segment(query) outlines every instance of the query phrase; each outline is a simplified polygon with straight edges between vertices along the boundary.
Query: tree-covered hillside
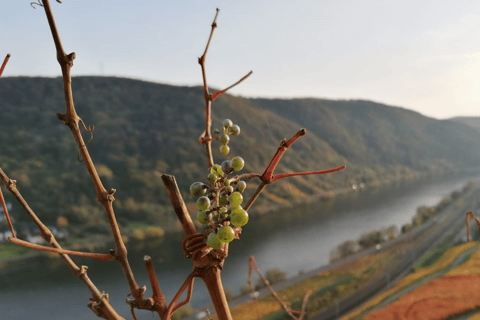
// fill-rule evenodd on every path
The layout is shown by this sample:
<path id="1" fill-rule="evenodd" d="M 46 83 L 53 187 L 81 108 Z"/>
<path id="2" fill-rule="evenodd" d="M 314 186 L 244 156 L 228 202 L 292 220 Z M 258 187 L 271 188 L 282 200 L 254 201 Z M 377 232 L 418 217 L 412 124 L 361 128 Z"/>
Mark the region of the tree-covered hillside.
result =
<path id="1" fill-rule="evenodd" d="M 478 131 L 457 122 L 435 120 L 407 110 L 365 101 L 335 101 L 315 99 L 280 100 L 248 99 L 225 95 L 213 103 L 213 127 L 219 127 L 224 118 L 229 118 L 241 127 L 241 134 L 230 141 L 231 154 L 222 156 L 214 142 L 214 156 L 217 163 L 237 155 L 245 158 L 246 164 L 244 171 L 261 173 L 275 152 L 281 139 L 290 137 L 301 127 L 307 128 L 307 135 L 295 143 L 285 156 L 277 169 L 278 173 L 285 172 L 319 170 L 346 164 L 348 169 L 332 174 L 286 179 L 269 187 L 250 211 L 254 214 L 266 211 L 274 205 L 289 205 L 322 197 L 330 197 L 332 193 L 355 184 L 377 185 L 390 181 L 413 177 L 419 174 L 454 170 L 458 165 L 474 166 L 480 159 L 480 141 Z M 187 192 L 191 183 L 206 180 L 207 166 L 204 147 L 197 142 L 204 129 L 204 104 L 202 88 L 172 86 L 129 79 L 106 77 L 75 77 L 72 82 L 76 109 L 87 125 L 94 124 L 95 128 L 89 150 L 107 189 L 117 188 L 115 206 L 121 225 L 138 220 L 169 228 L 176 222 L 160 178 L 161 172 L 175 175 L 187 202 L 195 201 Z M 42 220 L 53 223 L 58 215 L 67 217 L 71 225 L 85 225 L 101 231 L 104 218 L 83 164 L 77 160 L 77 151 L 69 130 L 54 114 L 64 112 L 63 86 L 60 78 L 9 77 L 0 79 L 0 165 L 12 179 L 18 180 L 18 187 Z M 258 181 L 248 182 L 250 193 Z M 89 133 L 84 132 L 85 140 L 89 141 Z M 17 214 L 17 219 L 27 218 Z"/>

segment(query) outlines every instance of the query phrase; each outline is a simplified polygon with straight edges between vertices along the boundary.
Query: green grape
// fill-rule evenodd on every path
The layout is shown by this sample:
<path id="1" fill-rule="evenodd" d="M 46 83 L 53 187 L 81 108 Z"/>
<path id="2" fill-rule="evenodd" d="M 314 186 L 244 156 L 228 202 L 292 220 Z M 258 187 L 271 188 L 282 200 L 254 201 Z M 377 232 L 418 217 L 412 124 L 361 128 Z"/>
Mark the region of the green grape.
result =
<path id="1" fill-rule="evenodd" d="M 214 129 L 213 132 L 215 134 L 219 134 L 220 132 L 220 130 L 218 129 Z"/>
<path id="2" fill-rule="evenodd" d="M 228 187 L 229 185 L 230 187 L 230 183 L 231 184 L 229 180 L 225 180 L 224 182 L 224 186 Z"/>
<path id="3" fill-rule="evenodd" d="M 208 245 L 214 249 L 220 249 L 223 245 L 223 243 L 218 240 L 217 235 L 215 232 L 211 232 L 208 236 L 206 242 Z"/>
<path id="4" fill-rule="evenodd" d="M 227 213 L 228 211 L 226 207 L 222 207 L 219 211 L 219 214 L 220 218 L 224 219 L 228 217 L 228 213 Z"/>
<path id="5" fill-rule="evenodd" d="M 217 239 L 222 242 L 231 242 L 233 239 L 234 241 L 235 234 L 233 229 L 229 226 L 223 226 L 219 228 L 217 232 Z"/>
<path id="6" fill-rule="evenodd" d="M 231 194 L 234 190 L 232 186 L 228 186 L 227 188 L 226 186 L 226 192 L 227 190 L 228 194 Z"/>
<path id="7" fill-rule="evenodd" d="M 209 174 L 207 178 L 210 183 L 213 184 L 218 180 L 218 176 L 216 174 L 212 173 L 210 174 Z"/>
<path id="8" fill-rule="evenodd" d="M 243 192 L 246 188 L 246 183 L 243 181 L 238 181 L 237 185 L 237 189 L 240 193 L 244 193 Z"/>
<path id="9" fill-rule="evenodd" d="M 231 135 L 236 136 L 238 136 L 240 133 L 240 127 L 237 125 L 233 125 L 229 130 L 231 134 Z"/>
<path id="10" fill-rule="evenodd" d="M 211 218 L 211 214 L 207 214 L 207 212 L 208 211 L 205 210 L 197 212 L 197 221 L 203 224 L 208 224 L 210 222 Z"/>
<path id="11" fill-rule="evenodd" d="M 206 188 L 204 188 L 204 184 L 200 182 L 194 182 L 190 187 L 190 193 L 194 196 L 201 196 L 205 194 L 206 192 Z"/>
<path id="12" fill-rule="evenodd" d="M 223 155 L 227 155 L 229 153 L 230 149 L 227 145 L 223 145 L 220 147 L 220 151 Z"/>
<path id="13" fill-rule="evenodd" d="M 212 174 L 216 174 L 218 176 L 222 176 L 224 174 L 223 170 L 222 170 L 220 165 L 215 164 L 215 165 L 211 167 L 210 171 Z"/>
<path id="14" fill-rule="evenodd" d="M 230 119 L 225 119 L 223 122 L 224 129 L 225 128 L 227 128 L 232 127 L 233 123 Z"/>
<path id="15" fill-rule="evenodd" d="M 239 206 L 241 205 L 243 201 L 243 197 L 241 193 L 239 192 L 233 192 L 230 196 L 230 205 L 234 207 Z"/>
<path id="16" fill-rule="evenodd" d="M 197 206 L 199 210 L 207 210 L 209 208 L 210 204 L 210 199 L 208 197 L 204 196 L 203 196 L 199 198 L 198 198 L 197 202 Z"/>
<path id="17" fill-rule="evenodd" d="M 222 207 L 221 209 L 220 207 L 219 213 L 222 214 L 226 214 L 228 210 L 227 209 L 226 207 Z"/>
<path id="18" fill-rule="evenodd" d="M 235 226 L 241 227 L 248 223 L 249 217 L 248 213 L 242 208 L 240 207 L 238 207 L 232 210 L 231 219 L 231 224 Z"/>
<path id="19" fill-rule="evenodd" d="M 230 140 L 229 136 L 226 134 L 222 134 L 219 139 L 220 143 L 223 145 L 227 145 Z"/>
<path id="20" fill-rule="evenodd" d="M 226 195 L 222 195 L 221 197 L 220 195 L 219 201 L 219 205 L 222 206 L 227 205 L 229 201 L 229 197 Z"/>
<path id="21" fill-rule="evenodd" d="M 232 162 L 230 160 L 226 160 L 224 161 L 223 161 L 221 165 L 221 169 L 227 174 L 228 174 L 232 171 L 233 167 L 232 169 Z"/>
<path id="22" fill-rule="evenodd" d="M 238 157 L 235 157 L 231 160 L 232 166 L 235 171 L 240 171 L 244 166 L 244 160 L 240 157 L 236 156 Z"/>

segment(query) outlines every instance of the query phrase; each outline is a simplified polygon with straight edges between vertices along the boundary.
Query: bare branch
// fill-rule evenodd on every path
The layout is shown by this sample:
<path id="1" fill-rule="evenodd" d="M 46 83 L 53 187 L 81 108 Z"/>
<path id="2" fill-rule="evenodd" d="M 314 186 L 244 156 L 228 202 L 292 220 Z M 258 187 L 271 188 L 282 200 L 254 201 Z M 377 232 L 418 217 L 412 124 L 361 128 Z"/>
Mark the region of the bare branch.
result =
<path id="1" fill-rule="evenodd" d="M 174 308 L 176 304 L 176 303 L 183 293 L 188 286 L 189 290 L 187 293 L 187 298 L 179 304 L 183 305 L 189 302 L 191 298 L 193 287 L 194 277 L 194 273 L 192 272 L 187 278 L 174 297 L 168 307 L 168 308 L 165 313 L 164 318 L 164 319 L 168 320 L 175 309 Z"/>
<path id="2" fill-rule="evenodd" d="M 149 278 L 152 289 L 152 297 L 154 305 L 158 305 L 157 310 L 160 314 L 163 314 L 166 308 L 165 296 L 164 296 L 162 291 L 161 291 L 157 277 L 150 256 L 146 255 L 144 258 L 144 262 L 147 269 L 147 273 Z"/>
<path id="3" fill-rule="evenodd" d="M 83 122 L 77 114 L 74 105 L 71 84 L 71 79 L 70 70 L 73 65 L 73 61 L 75 58 L 75 52 L 67 55 L 63 49 L 58 31 L 56 27 L 50 5 L 49 0 L 44 0 L 44 8 L 54 41 L 57 53 L 57 58 L 62 70 L 66 107 L 66 114 L 57 114 L 57 117 L 65 123 L 70 129 L 76 142 L 83 160 L 88 171 L 96 191 L 98 201 L 101 202 L 107 215 L 112 233 L 115 243 L 115 257 L 119 262 L 127 279 L 131 293 L 139 305 L 143 305 L 145 301 L 142 290 L 136 281 L 128 261 L 127 254 L 127 250 L 123 241 L 113 208 L 114 195 L 115 189 L 108 191 L 104 188 L 82 137 L 79 126 L 79 122 Z"/>
<path id="4" fill-rule="evenodd" d="M 261 176 L 254 174 L 249 174 L 245 177 L 251 178 L 252 177 L 259 177 L 262 182 L 255 192 L 253 196 L 249 200 L 244 208 L 247 211 L 265 188 L 267 184 L 273 183 L 283 178 L 294 176 L 311 175 L 315 175 L 329 173 L 334 172 L 345 169 L 347 167 L 345 166 L 324 170 L 318 171 L 304 172 L 283 174 L 279 174 L 275 176 L 273 174 L 283 155 L 294 142 L 302 136 L 306 135 L 306 129 L 302 128 L 291 138 L 288 140 L 282 140 L 275 154 L 265 170 Z"/>
<path id="5" fill-rule="evenodd" d="M 91 293 L 93 298 L 93 302 L 90 308 L 98 315 L 100 312 L 106 319 L 117 320 L 125 320 L 121 316 L 117 314 L 106 298 L 105 294 L 101 293 L 89 278 L 86 271 L 87 267 L 86 266 L 78 267 L 67 254 L 60 254 L 60 255 L 74 275 L 82 281 L 87 287 Z M 16 187 L 16 181 L 9 178 L 0 167 L 0 179 L 8 190 L 9 190 L 24 209 L 39 229 L 43 239 L 44 239 L 54 248 L 59 249 L 63 249 L 57 241 L 51 232 L 40 220 L 29 206 Z"/>
<path id="6" fill-rule="evenodd" d="M 215 16 L 212 24 L 212 28 L 210 34 L 205 50 L 202 56 L 198 60 L 201 67 L 203 80 L 204 92 L 204 97 L 206 104 L 206 127 L 204 135 L 201 143 L 205 144 L 207 157 L 209 163 L 209 167 L 213 166 L 214 162 L 213 157 L 211 145 L 211 126 L 212 122 L 211 117 L 211 104 L 212 100 L 208 88 L 207 82 L 205 62 L 207 53 L 213 36 L 214 31 L 217 26 L 216 20 L 218 16 L 219 10 L 217 7 Z"/>
<path id="7" fill-rule="evenodd" d="M 269 183 L 273 177 L 273 173 L 284 154 L 291 145 L 298 139 L 306 134 L 306 129 L 302 128 L 291 138 L 288 140 L 282 140 L 275 154 L 267 167 L 262 175 L 261 180 Z"/>
<path id="8" fill-rule="evenodd" d="M 57 253 L 90 258 L 107 261 L 114 261 L 115 257 L 110 254 L 105 254 L 93 253 L 74 251 L 70 250 L 53 248 L 39 245 L 22 240 L 15 237 L 9 237 L 8 240 L 12 243 L 23 246 L 25 247 L 42 251 Z"/>
<path id="9" fill-rule="evenodd" d="M 9 59 L 11 55 L 9 54 L 7 54 L 3 62 L 1 67 L 0 68 L 0 76 L 1 76 Z"/>
<path id="10" fill-rule="evenodd" d="M 310 175 L 317 175 L 335 172 L 338 171 L 345 169 L 347 167 L 344 165 L 339 167 L 325 170 L 308 172 L 291 173 L 285 174 L 279 174 L 274 176 L 271 181 L 272 183 L 283 178 L 295 176 Z"/>
<path id="11" fill-rule="evenodd" d="M 255 192 L 244 207 L 244 210 L 248 211 L 249 209 L 260 194 L 266 187 L 267 183 L 263 182 L 259 185 L 259 186 Z"/>
<path id="12" fill-rule="evenodd" d="M 189 235 L 197 232 L 195 227 L 184 202 L 177 184 L 174 176 L 163 174 L 162 176 L 162 180 L 166 188 L 171 202 L 174 208 L 176 214 L 181 223 L 183 228 L 186 235 Z"/>
<path id="13" fill-rule="evenodd" d="M 275 291 L 271 286 L 269 282 L 261 272 L 259 268 L 253 255 L 249 259 L 249 273 L 248 282 L 250 286 L 252 293 L 255 291 L 253 285 L 252 279 L 253 271 L 257 272 L 268 289 L 273 298 L 275 298 L 277 301 L 287 314 L 288 316 L 294 320 L 300 320 L 304 319 L 305 313 L 306 305 L 312 293 L 312 289 L 307 291 L 303 301 L 302 308 L 301 312 L 291 310 L 291 308 L 280 299 Z M 295 317 L 293 313 L 300 313 L 299 318 Z M 253 298 L 256 299 L 256 297 Z"/>
<path id="14" fill-rule="evenodd" d="M 8 211 L 3 195 L 1 188 L 0 189 L 0 201 L 2 204 L 2 205 L 7 222 L 11 231 L 13 237 L 16 238 L 15 232 L 11 221 L 9 216 Z"/>
<path id="15" fill-rule="evenodd" d="M 227 88 L 222 90 L 215 93 L 211 96 L 211 100 L 212 102 L 214 101 L 230 89 L 234 87 L 239 84 L 247 78 L 254 72 L 252 71 L 251 70 L 248 74 L 243 77 L 238 81 L 232 85 L 228 87 Z"/>
<path id="16" fill-rule="evenodd" d="M 258 273 L 265 285 L 268 289 L 269 290 L 271 295 L 275 298 L 284 310 L 293 320 L 297 320 L 297 318 L 291 313 L 291 309 L 280 299 L 275 291 L 271 286 L 269 282 L 264 276 L 259 269 L 255 259 L 253 255 L 249 257 L 249 265 L 251 268 L 250 270 L 253 270 Z M 252 288 L 251 276 L 253 272 L 251 271 L 249 273 L 250 277 L 249 278 L 249 282 Z"/>
<path id="17" fill-rule="evenodd" d="M 476 222 L 480 232 L 480 218 L 475 215 L 474 215 L 473 211 L 468 211 L 466 214 L 466 218 L 467 236 L 467 241 L 470 242 L 471 240 L 470 230 L 470 226 L 469 222 L 470 218 L 473 218 Z"/>

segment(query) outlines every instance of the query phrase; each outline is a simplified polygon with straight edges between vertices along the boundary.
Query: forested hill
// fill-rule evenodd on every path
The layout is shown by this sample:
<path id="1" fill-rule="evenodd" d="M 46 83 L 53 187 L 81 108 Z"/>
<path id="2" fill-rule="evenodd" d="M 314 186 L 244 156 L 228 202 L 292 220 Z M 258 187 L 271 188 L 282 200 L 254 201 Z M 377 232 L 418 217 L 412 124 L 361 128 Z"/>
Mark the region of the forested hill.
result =
<path id="1" fill-rule="evenodd" d="M 319 170 L 347 164 L 347 169 L 333 174 L 286 179 L 268 188 L 250 212 L 262 212 L 274 205 L 290 205 L 320 197 L 329 197 L 337 190 L 356 184 L 377 185 L 394 180 L 411 178 L 419 174 L 453 170 L 460 166 L 475 166 L 480 159 L 480 137 L 478 131 L 464 124 L 449 120 L 441 121 L 426 117 L 414 112 L 367 101 L 338 101 L 315 99 L 275 100 L 242 98 L 226 95 L 213 103 L 213 127 L 219 127 L 223 119 L 228 118 L 241 127 L 241 135 L 230 140 L 231 154 L 225 157 L 218 152 L 219 144 L 214 142 L 214 155 L 217 163 L 237 155 L 245 158 L 246 164 L 244 171 L 261 173 L 275 152 L 281 139 L 290 137 L 301 127 L 307 128 L 307 135 L 297 141 L 285 155 L 277 169 L 278 173 L 285 172 Z M 195 199 L 188 194 L 188 188 L 194 181 L 205 181 L 207 173 L 204 147 L 198 143 L 198 138 L 203 131 L 205 123 L 203 93 L 200 87 L 181 87 L 113 77 L 75 77 L 72 83 L 77 112 L 87 124 L 94 124 L 96 128 L 88 148 L 107 189 L 117 188 L 115 205 L 120 222 L 143 221 L 169 227 L 176 222 L 159 176 L 164 172 L 175 175 L 187 202 L 192 203 Z M 18 180 L 18 187 L 43 220 L 53 222 L 58 215 L 66 216 L 71 223 L 97 227 L 105 220 L 83 164 L 77 160 L 77 151 L 69 130 L 55 116 L 65 110 L 61 78 L 7 77 L 0 79 L 0 165 L 12 179 Z M 258 181 L 252 181 L 247 190 L 251 192 Z M 85 132 L 84 137 L 87 142 L 90 135 Z"/>
<path id="2" fill-rule="evenodd" d="M 455 121 L 466 124 L 480 131 L 480 117 L 455 117 L 450 119 L 450 120 Z"/>

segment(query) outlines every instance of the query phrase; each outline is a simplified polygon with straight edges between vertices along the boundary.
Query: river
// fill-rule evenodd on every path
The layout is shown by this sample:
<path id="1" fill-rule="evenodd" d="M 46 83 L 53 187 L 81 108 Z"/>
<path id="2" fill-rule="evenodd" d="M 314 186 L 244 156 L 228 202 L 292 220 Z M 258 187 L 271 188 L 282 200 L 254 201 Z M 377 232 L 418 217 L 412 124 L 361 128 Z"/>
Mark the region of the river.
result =
<path id="1" fill-rule="evenodd" d="M 254 255 L 261 270 L 265 271 L 272 268 L 280 268 L 290 276 L 328 264 L 330 250 L 343 241 L 356 238 L 364 232 L 394 224 L 398 226 L 410 221 L 418 206 L 438 204 L 442 197 L 462 188 L 469 180 L 480 180 L 480 173 L 424 179 L 419 181 L 374 189 L 365 188 L 355 193 L 333 199 L 329 201 L 305 205 L 290 209 L 286 209 L 252 220 L 245 226 L 240 240 L 235 240 L 231 245 L 222 275 L 224 286 L 237 294 L 241 285 L 246 285 L 248 273 L 248 256 Z M 86 306 L 90 296 L 88 290 L 57 260 L 48 263 L 36 261 L 0 279 L 4 285 L 0 292 L 0 320 L 11 320 L 35 318 L 49 320 L 98 319 Z M 169 237 L 150 247 L 129 248 L 129 259 L 139 284 L 147 284 L 147 294 L 151 293 L 143 262 L 143 257 L 146 253 L 152 257 L 162 290 L 169 301 L 191 270 L 191 261 L 184 258 L 180 247 L 181 237 Z M 108 293 L 112 304 L 123 317 L 131 319 L 130 311 L 124 302 L 128 294 L 128 286 L 118 263 L 73 259 L 89 266 L 88 274 L 99 289 Z M 211 302 L 202 280 L 196 279 L 191 305 L 195 308 L 199 308 Z M 137 319 L 152 319 L 151 312 L 137 311 Z"/>

